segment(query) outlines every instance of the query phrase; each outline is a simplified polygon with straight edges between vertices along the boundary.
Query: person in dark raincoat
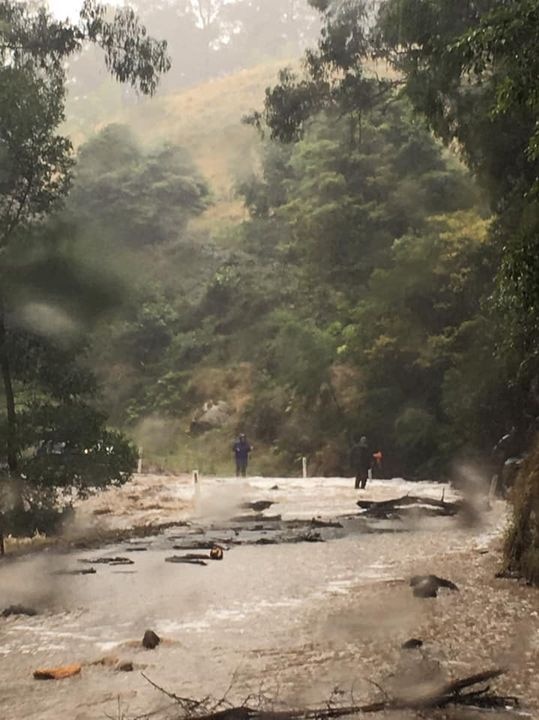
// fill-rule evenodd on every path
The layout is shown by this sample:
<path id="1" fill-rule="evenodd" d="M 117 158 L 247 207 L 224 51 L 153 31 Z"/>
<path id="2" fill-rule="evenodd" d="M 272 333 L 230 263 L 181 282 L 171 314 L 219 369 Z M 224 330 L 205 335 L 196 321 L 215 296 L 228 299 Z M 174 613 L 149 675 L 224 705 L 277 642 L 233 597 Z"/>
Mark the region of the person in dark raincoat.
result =
<path id="1" fill-rule="evenodd" d="M 253 448 L 248 441 L 245 434 L 241 433 L 233 446 L 233 450 L 236 464 L 236 477 L 241 476 L 245 478 L 249 459 L 249 455 Z"/>
<path id="2" fill-rule="evenodd" d="M 351 449 L 350 458 L 350 463 L 355 475 L 355 489 L 365 489 L 369 475 L 369 471 L 373 468 L 373 457 L 368 445 L 367 437 L 363 436 L 359 440 L 355 442 Z"/>

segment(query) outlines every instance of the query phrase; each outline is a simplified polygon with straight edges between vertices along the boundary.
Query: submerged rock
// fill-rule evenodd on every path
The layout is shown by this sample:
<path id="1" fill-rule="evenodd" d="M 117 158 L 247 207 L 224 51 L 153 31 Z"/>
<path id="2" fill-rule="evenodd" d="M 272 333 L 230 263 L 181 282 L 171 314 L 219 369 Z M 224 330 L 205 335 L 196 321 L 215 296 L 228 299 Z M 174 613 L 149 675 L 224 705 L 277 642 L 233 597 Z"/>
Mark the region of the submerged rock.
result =
<path id="1" fill-rule="evenodd" d="M 21 605 L 11 605 L 6 608 L 2 611 L 1 615 L 5 618 L 12 616 L 20 616 L 22 615 L 32 617 L 37 615 L 38 613 L 35 609 L 31 608 Z"/>
<path id="2" fill-rule="evenodd" d="M 97 574 L 95 568 L 91 567 L 91 568 L 80 569 L 74 570 L 63 570 L 52 573 L 57 576 L 76 576 L 93 575 Z"/>
<path id="3" fill-rule="evenodd" d="M 115 667 L 116 670 L 120 672 L 133 672 L 134 670 L 134 665 L 132 661 L 120 661 Z"/>
<path id="4" fill-rule="evenodd" d="M 187 564 L 191 565 L 208 566 L 206 560 L 199 557 L 179 556 L 172 556 L 165 558 L 165 562 L 173 564 Z"/>

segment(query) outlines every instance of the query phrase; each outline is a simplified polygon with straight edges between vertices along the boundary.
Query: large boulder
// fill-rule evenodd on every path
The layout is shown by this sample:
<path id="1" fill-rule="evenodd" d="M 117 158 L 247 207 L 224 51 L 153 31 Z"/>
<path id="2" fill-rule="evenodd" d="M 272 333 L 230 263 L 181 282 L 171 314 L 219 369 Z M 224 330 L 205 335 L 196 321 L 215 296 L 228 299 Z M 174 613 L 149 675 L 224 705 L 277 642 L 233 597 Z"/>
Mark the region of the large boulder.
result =
<path id="1" fill-rule="evenodd" d="M 190 431 L 194 433 L 202 433 L 213 429 L 217 429 L 223 427 L 229 422 L 232 411 L 227 402 L 221 400 L 215 403 L 211 399 L 202 406 L 195 414 L 191 422 Z"/>

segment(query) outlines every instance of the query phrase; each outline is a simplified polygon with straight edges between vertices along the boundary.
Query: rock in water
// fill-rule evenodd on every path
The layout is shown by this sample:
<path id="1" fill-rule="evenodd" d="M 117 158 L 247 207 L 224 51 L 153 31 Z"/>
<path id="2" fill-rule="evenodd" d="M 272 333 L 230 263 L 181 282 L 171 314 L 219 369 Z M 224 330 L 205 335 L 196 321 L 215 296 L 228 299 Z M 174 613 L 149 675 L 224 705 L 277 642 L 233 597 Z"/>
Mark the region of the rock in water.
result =
<path id="1" fill-rule="evenodd" d="M 211 548 L 210 553 L 210 558 L 213 560 L 223 560 L 224 555 L 223 550 L 220 546 L 215 546 Z"/>
<path id="2" fill-rule="evenodd" d="M 147 649 L 153 650 L 160 644 L 161 640 L 159 636 L 155 632 L 151 630 L 147 630 L 144 635 L 142 642 L 143 647 Z"/>
<path id="3" fill-rule="evenodd" d="M 82 669 L 81 664 L 72 664 L 66 666 L 50 669 L 39 669 L 34 672 L 34 678 L 40 680 L 60 680 L 72 677 L 80 674 Z"/>
<path id="4" fill-rule="evenodd" d="M 405 642 L 401 645 L 401 649 L 409 650 L 412 649 L 417 649 L 422 647 L 423 645 L 423 641 L 419 639 L 415 638 L 411 638 Z"/>
<path id="5" fill-rule="evenodd" d="M 11 605 L 2 611 L 1 615 L 6 618 L 15 615 L 22 615 L 32 617 L 38 614 L 35 609 L 26 607 L 22 605 Z"/>
<path id="6" fill-rule="evenodd" d="M 117 664 L 115 669 L 120 672 L 133 672 L 134 670 L 134 666 L 132 661 L 122 661 Z"/>
<path id="7" fill-rule="evenodd" d="M 247 510 L 252 510 L 258 513 L 263 512 L 271 507 L 274 503 L 273 501 L 259 500 L 260 501 L 244 502 L 240 507 Z"/>
<path id="8" fill-rule="evenodd" d="M 410 581 L 410 586 L 414 588 L 413 591 L 414 596 L 422 598 L 436 598 L 439 589 L 443 587 L 455 591 L 459 590 L 458 586 L 453 582 L 434 575 L 427 575 L 423 576 L 413 576 Z"/>

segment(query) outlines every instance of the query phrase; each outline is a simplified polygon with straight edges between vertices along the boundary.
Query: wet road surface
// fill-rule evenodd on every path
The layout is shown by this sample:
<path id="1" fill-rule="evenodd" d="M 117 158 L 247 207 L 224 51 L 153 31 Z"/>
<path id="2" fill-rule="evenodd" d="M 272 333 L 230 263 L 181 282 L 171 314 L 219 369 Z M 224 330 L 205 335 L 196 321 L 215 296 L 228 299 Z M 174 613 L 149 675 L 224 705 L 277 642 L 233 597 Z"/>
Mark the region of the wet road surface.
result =
<path id="1" fill-rule="evenodd" d="M 168 493 L 181 501 L 184 510 L 176 513 L 179 525 L 156 537 L 96 549 L 60 553 L 50 550 L 0 565 L 0 608 L 16 602 L 34 606 L 41 612 L 35 618 L 15 617 L 0 621 L 0 717 L 8 720 L 69 718 L 73 720 L 96 720 L 122 711 L 127 718 L 170 704 L 140 676 L 141 670 L 160 685 L 184 696 L 223 695 L 233 679 L 239 695 L 258 690 L 263 682 L 282 687 L 283 699 L 293 700 L 297 688 L 312 686 L 313 699 L 331 691 L 332 677 L 313 678 L 318 658 L 330 651 L 336 657 L 351 644 L 361 645 L 366 625 L 354 619 L 353 606 L 346 624 L 328 620 L 337 606 L 341 608 L 352 588 L 404 582 L 403 571 L 419 554 L 423 563 L 440 555 L 482 545 L 496 529 L 497 519 L 478 529 L 461 528 L 453 519 L 434 519 L 418 524 L 375 522 L 368 526 L 355 516 L 357 495 L 348 479 L 251 479 L 246 482 L 223 479 L 203 480 L 196 489 L 189 478 L 166 480 Z M 400 481 L 374 481 L 361 497 L 380 500 L 407 492 L 440 498 L 443 486 L 423 483 L 410 486 Z M 217 540 L 225 547 L 224 559 L 202 566 L 164 562 L 173 555 L 208 552 L 194 546 Z M 81 676 L 60 682 L 37 682 L 31 677 L 35 668 L 82 662 Z M 90 663 L 111 654 L 134 663 L 135 672 L 125 673 Z M 146 629 L 154 629 L 164 640 L 155 651 L 144 650 L 139 644 Z M 396 612 L 405 626 L 399 632 L 406 633 L 419 607 Z M 260 514 L 241 505 L 260 499 L 274 503 Z M 127 558 L 128 564 L 110 565 L 91 561 L 117 557 Z M 309 526 L 313 517 L 342 527 Z M 95 567 L 93 575 L 63 574 Z M 385 624 L 376 612 L 368 622 Z M 144 502 L 144 483 L 136 485 Z M 172 520 L 170 505 L 165 519 Z"/>

